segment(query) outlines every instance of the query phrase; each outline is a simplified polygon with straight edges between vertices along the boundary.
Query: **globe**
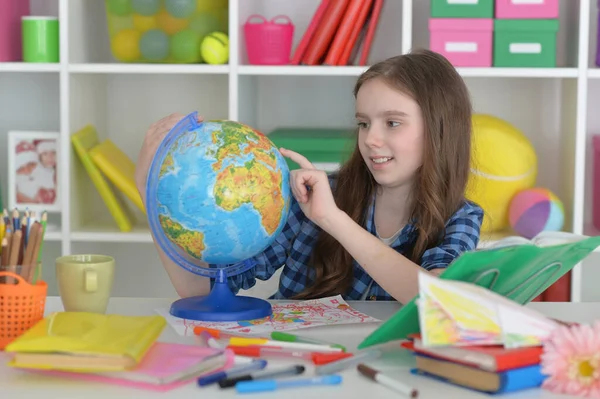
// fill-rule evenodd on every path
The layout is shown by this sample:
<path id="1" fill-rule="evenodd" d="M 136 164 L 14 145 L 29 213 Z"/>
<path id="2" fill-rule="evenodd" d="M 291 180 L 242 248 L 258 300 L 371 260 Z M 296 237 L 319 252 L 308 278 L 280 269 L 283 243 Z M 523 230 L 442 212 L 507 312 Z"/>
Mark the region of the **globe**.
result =
<path id="1" fill-rule="evenodd" d="M 146 188 L 146 208 L 152 233 L 163 252 L 177 265 L 191 272 L 214 280 L 211 293 L 203 297 L 182 298 L 171 306 L 171 315 L 198 320 L 245 320 L 270 315 L 271 308 L 267 301 L 256 298 L 234 296 L 227 284 L 227 277 L 242 273 L 255 266 L 251 259 L 271 245 L 282 230 L 287 220 L 291 201 L 288 166 L 284 158 L 267 136 L 247 125 L 234 121 L 222 120 L 198 122 L 195 111 L 183 119 L 168 133 L 160 144 L 150 167 Z"/>

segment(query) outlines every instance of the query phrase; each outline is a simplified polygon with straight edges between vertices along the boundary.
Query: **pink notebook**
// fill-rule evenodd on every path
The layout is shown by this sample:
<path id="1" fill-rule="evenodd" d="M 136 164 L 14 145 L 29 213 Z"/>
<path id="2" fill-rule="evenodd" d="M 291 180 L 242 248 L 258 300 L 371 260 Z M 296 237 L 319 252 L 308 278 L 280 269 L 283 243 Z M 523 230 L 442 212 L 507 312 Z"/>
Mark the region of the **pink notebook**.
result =
<path id="1" fill-rule="evenodd" d="M 222 350 L 194 345 L 156 342 L 136 368 L 125 372 L 106 372 L 100 373 L 68 372 L 52 370 L 35 370 L 45 374 L 76 379 L 100 382 L 156 391 L 167 391 L 194 381 L 200 376 L 231 367 L 234 363 L 234 353 L 228 349 Z"/>

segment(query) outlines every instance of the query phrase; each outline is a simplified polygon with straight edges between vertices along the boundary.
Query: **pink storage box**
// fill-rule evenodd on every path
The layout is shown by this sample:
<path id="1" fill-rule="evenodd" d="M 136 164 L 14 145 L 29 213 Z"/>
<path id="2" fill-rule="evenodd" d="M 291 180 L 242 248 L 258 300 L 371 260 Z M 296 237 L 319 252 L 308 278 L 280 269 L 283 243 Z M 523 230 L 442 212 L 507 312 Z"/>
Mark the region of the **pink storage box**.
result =
<path id="1" fill-rule="evenodd" d="M 498 19 L 554 19 L 559 17 L 559 0 L 496 0 L 495 5 L 495 17 Z"/>
<path id="2" fill-rule="evenodd" d="M 456 67 L 492 67 L 493 19 L 481 18 L 430 18 L 429 22 L 430 40 L 430 50 L 438 53 L 444 56 Z"/>
<path id="3" fill-rule="evenodd" d="M 21 17 L 30 14 L 29 0 L 0 0 L 0 62 L 22 61 Z"/>

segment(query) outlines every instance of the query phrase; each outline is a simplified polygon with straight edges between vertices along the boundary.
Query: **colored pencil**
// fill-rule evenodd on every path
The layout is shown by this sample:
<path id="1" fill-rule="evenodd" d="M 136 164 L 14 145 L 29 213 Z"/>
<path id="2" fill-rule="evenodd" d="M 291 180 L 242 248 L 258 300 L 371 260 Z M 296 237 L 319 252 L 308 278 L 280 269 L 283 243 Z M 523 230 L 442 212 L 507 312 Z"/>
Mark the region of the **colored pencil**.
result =
<path id="1" fill-rule="evenodd" d="M 21 217 L 17 208 L 12 212 L 11 219 L 6 208 L 3 212 L 3 216 L 0 220 L 0 270 L 7 271 L 18 274 L 29 283 L 36 283 L 40 277 L 41 269 L 38 265 L 41 261 L 42 249 L 47 220 L 47 214 L 43 211 L 41 222 L 36 220 L 35 213 L 26 210 Z M 7 277 L 1 283 L 13 284 L 16 283 L 15 279 Z"/>
<path id="2" fill-rule="evenodd" d="M 39 250 L 39 254 L 37 258 L 37 262 L 41 262 L 41 258 L 43 247 L 43 239 L 45 236 L 46 229 L 47 223 L 47 213 L 44 211 L 41 218 L 42 233 L 40 245 Z"/>

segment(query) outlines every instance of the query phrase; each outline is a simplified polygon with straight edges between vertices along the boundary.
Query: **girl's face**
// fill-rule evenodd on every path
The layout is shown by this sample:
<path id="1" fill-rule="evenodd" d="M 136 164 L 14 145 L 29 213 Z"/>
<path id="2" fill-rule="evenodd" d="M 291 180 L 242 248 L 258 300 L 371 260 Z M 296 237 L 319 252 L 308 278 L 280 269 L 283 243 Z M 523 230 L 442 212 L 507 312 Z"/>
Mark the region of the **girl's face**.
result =
<path id="1" fill-rule="evenodd" d="M 422 164 L 424 144 L 424 125 L 419 106 L 413 99 L 399 91 L 388 86 L 382 79 L 376 78 L 365 82 L 358 91 L 356 102 L 356 117 L 359 129 L 358 144 L 360 152 L 368 168 L 380 186 L 391 188 L 412 184 L 417 171 Z"/>
<path id="2" fill-rule="evenodd" d="M 40 161 L 44 167 L 50 168 L 56 166 L 56 152 L 54 151 L 45 151 L 40 154 Z"/>

